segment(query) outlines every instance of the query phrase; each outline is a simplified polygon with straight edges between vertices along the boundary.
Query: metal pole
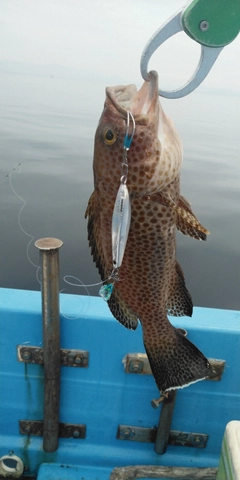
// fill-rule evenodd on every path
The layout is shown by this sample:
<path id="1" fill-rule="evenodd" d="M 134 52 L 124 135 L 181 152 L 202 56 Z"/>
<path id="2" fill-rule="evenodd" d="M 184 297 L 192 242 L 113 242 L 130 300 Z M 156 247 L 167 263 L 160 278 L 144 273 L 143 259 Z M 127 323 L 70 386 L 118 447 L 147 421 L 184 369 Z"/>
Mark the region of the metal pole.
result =
<path id="1" fill-rule="evenodd" d="M 165 453 L 167 448 L 169 438 L 170 430 L 176 399 L 177 391 L 173 390 L 168 392 L 168 396 L 163 400 L 156 437 L 154 449 L 156 453 L 161 455 Z M 187 336 L 187 332 L 185 329 L 179 328 L 180 333 L 184 336 Z"/>
<path id="2" fill-rule="evenodd" d="M 59 423 L 60 384 L 60 332 L 59 309 L 59 249 L 63 243 L 62 241 L 54 238 L 43 238 L 35 242 L 35 246 L 39 249 L 42 269 L 42 310 L 43 332 L 44 371 L 44 411 L 43 434 L 43 448 L 45 452 L 54 452 L 58 447 Z"/>
<path id="3" fill-rule="evenodd" d="M 168 393 L 168 397 L 165 398 L 163 402 L 157 431 L 154 449 L 156 453 L 160 454 L 160 455 L 165 453 L 167 448 L 170 430 L 172 419 L 177 391 L 171 391 Z"/>

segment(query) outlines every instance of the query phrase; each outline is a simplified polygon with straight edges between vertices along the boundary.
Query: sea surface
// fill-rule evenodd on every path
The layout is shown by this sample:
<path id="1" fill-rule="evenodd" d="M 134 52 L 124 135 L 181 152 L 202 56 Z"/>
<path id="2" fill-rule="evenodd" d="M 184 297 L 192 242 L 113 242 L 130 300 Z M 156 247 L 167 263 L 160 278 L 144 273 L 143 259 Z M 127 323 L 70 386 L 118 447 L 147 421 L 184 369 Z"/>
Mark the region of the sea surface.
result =
<path id="1" fill-rule="evenodd" d="M 88 37 L 86 32 L 84 39 L 84 63 L 82 69 L 80 60 L 73 56 L 70 64 L 67 57 L 58 58 L 58 33 L 55 28 L 55 50 L 50 55 L 45 45 L 45 59 L 40 59 L 41 46 L 33 52 L 29 52 L 29 58 L 21 57 L 20 48 L 24 38 L 24 18 L 18 18 L 20 34 L 15 46 L 11 46 L 6 32 L 6 55 L 0 57 L 1 110 L 0 129 L 0 286 L 19 289 L 39 290 L 39 254 L 33 242 L 42 237 L 57 237 L 65 243 L 60 251 L 60 287 L 65 293 L 98 295 L 99 286 L 83 288 L 79 286 L 98 283 L 100 279 L 91 257 L 87 239 L 87 222 L 84 217 L 88 199 L 93 189 L 92 160 L 93 156 L 94 134 L 102 109 L 107 85 L 135 83 L 140 87 L 142 82 L 139 69 L 141 51 L 149 37 L 160 26 L 161 18 L 155 19 L 156 3 L 152 2 L 154 7 L 143 37 L 136 37 L 137 28 L 142 29 L 142 18 L 138 3 L 134 1 L 132 7 L 138 12 L 132 31 L 123 23 L 123 36 L 110 37 L 105 45 L 94 42 L 89 31 L 89 41 L 92 46 L 88 53 Z M 235 76 L 239 59 L 236 47 L 228 46 L 229 56 L 225 53 L 204 84 L 189 96 L 178 100 L 161 99 L 165 112 L 173 119 L 183 143 L 184 160 L 181 172 L 181 193 L 191 202 L 193 210 L 201 222 L 211 233 L 206 242 L 200 242 L 177 233 L 177 258 L 185 274 L 187 285 L 196 306 L 232 309 L 240 309 L 240 260 L 240 88 Z M 108 12 L 100 29 L 106 37 L 112 13 Z M 73 18 L 81 13 L 74 11 L 74 1 L 62 3 Z M 172 2 L 172 12 L 170 3 L 164 15 L 173 14 L 180 2 Z M 56 27 L 58 19 L 54 17 L 54 0 L 51 4 L 50 14 Z M 158 63 L 153 67 L 164 75 L 165 70 Z M 131 32 L 133 39 L 132 53 L 123 43 L 131 44 Z M 31 33 L 33 40 L 39 33 L 33 29 Z M 28 48 L 24 42 L 25 48 L 33 49 L 30 37 Z M 174 71 L 174 60 L 167 69 Z M 122 68 L 124 53 L 126 60 L 126 68 Z M 94 68 L 94 51 L 96 56 L 96 75 Z M 68 41 L 72 31 L 68 24 Z M 10 18 L 7 3 L 5 15 Z M 42 8 L 47 10 L 47 3 L 43 1 Z M 44 14 L 39 21 L 44 27 Z M 121 55 L 117 64 L 118 46 Z M 64 27 L 64 14 L 60 19 Z M 179 87 L 182 80 L 179 72 Z M 73 27 L 72 36 L 77 35 Z M 79 45 L 74 36 L 73 43 Z M 178 75 L 174 80 L 178 85 Z M 120 19 L 124 14 L 119 11 Z M 139 3 L 145 7 L 146 2 Z M 104 61 L 100 62 L 99 55 Z"/>

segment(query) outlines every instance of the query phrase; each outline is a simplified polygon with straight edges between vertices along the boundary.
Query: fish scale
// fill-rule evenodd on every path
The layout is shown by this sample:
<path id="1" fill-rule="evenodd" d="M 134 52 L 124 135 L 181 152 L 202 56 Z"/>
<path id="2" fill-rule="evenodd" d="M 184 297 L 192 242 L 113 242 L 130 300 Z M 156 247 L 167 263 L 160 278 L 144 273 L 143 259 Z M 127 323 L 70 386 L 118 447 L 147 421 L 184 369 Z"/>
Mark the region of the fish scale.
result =
<path id="1" fill-rule="evenodd" d="M 183 273 L 176 259 L 176 248 L 175 233 L 176 227 L 185 234 L 197 239 L 205 240 L 208 233 L 195 216 L 188 201 L 180 196 L 180 169 L 182 161 L 182 148 L 180 139 L 171 121 L 163 112 L 158 98 L 158 80 L 156 72 L 150 72 L 149 81 L 144 83 L 139 91 L 132 85 L 107 88 L 104 109 L 95 136 L 93 169 L 94 173 L 94 192 L 90 198 L 86 213 L 88 220 L 88 237 L 93 257 L 103 282 L 107 282 L 111 291 L 108 305 L 114 317 L 127 328 L 136 329 L 139 320 L 142 324 L 143 340 L 155 380 L 161 393 L 185 386 L 208 377 L 211 373 L 210 364 L 203 354 L 170 323 L 167 313 L 178 316 L 192 315 L 192 298 L 186 287 Z M 131 222 L 124 253 L 118 272 L 118 279 L 110 278 L 113 264 L 112 251 L 112 218 L 120 181 L 126 125 L 129 110 L 134 117 L 136 126 L 133 140 L 128 152 L 128 172 L 126 185 L 131 199 Z"/>

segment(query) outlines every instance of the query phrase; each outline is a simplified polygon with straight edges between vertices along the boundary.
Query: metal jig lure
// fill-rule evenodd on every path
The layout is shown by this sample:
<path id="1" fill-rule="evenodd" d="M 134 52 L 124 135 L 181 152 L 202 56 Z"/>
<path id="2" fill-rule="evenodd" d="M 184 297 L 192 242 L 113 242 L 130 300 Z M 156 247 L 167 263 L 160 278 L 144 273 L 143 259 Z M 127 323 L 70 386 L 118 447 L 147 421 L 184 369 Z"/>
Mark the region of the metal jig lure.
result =
<path id="1" fill-rule="evenodd" d="M 135 121 L 131 112 L 127 110 L 127 128 L 124 140 L 123 149 L 123 157 L 121 173 L 120 184 L 114 206 L 112 220 L 112 256 L 113 268 L 110 277 L 113 281 L 112 283 L 104 285 L 100 288 L 99 293 L 106 302 L 109 299 L 114 288 L 114 282 L 119 280 L 119 275 L 118 270 L 122 263 L 127 242 L 131 219 L 131 202 L 127 186 L 128 166 L 128 161 L 127 154 L 133 138 L 135 130 Z"/>

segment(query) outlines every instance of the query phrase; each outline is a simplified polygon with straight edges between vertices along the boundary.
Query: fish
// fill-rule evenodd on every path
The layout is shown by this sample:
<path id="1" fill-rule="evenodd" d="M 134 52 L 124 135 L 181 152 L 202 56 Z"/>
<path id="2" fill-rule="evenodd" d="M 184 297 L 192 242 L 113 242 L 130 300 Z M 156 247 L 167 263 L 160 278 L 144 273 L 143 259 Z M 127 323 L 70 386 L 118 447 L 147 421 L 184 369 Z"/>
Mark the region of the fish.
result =
<path id="1" fill-rule="evenodd" d="M 181 141 L 170 118 L 165 114 L 159 100 L 157 72 L 151 71 L 139 91 L 135 85 L 107 87 L 104 107 L 95 134 L 93 164 L 94 190 L 89 200 L 85 215 L 87 219 L 88 240 L 93 258 L 102 280 L 109 292 L 107 302 L 113 316 L 128 329 L 135 330 L 140 322 L 142 326 L 143 342 L 155 381 L 161 394 L 167 395 L 169 391 L 184 387 L 209 377 L 213 372 L 208 360 L 198 348 L 186 338 L 182 332 L 170 323 L 168 316 L 192 316 L 193 305 L 191 296 L 186 286 L 183 272 L 176 258 L 176 228 L 184 234 L 199 240 L 206 240 L 209 231 L 203 227 L 193 212 L 190 204 L 180 193 L 180 169 L 183 155 Z M 129 230 L 125 232 L 124 252 L 122 252 L 121 264 L 117 269 L 113 269 L 112 242 L 112 219 L 120 184 L 126 185 L 131 208 Z M 134 133 L 132 132 L 131 145 L 124 149 L 129 113 L 134 123 Z M 127 172 L 122 167 L 127 164 Z"/>

